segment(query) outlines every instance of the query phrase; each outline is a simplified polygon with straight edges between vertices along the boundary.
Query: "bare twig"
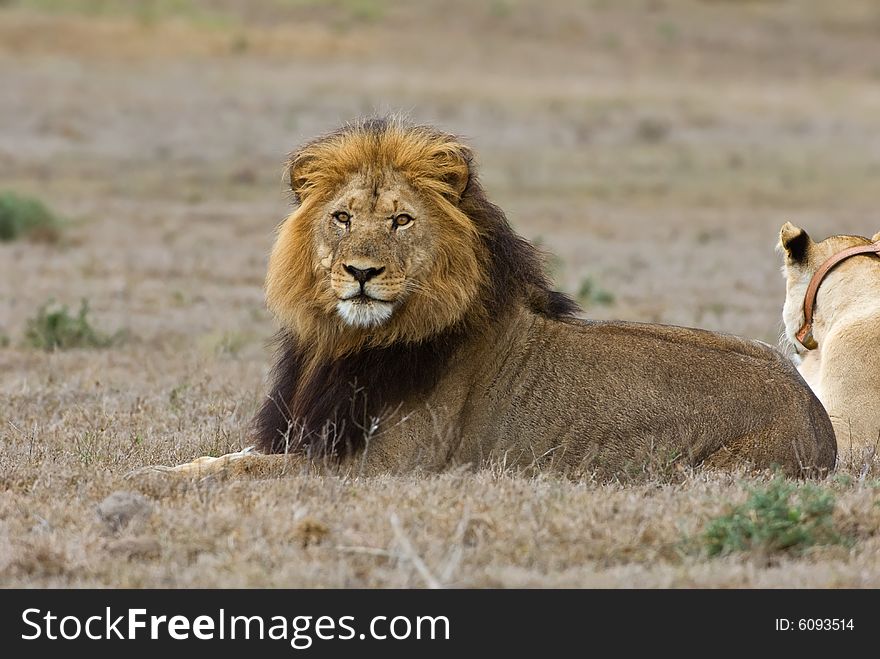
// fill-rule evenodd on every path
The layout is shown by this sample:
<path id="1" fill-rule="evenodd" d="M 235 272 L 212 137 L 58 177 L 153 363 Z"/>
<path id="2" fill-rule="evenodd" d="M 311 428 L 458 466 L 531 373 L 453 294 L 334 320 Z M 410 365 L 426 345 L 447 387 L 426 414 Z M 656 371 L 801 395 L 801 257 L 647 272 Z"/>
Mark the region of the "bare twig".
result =
<path id="1" fill-rule="evenodd" d="M 471 520 L 470 506 L 466 503 L 460 520 L 455 531 L 452 550 L 441 572 L 441 578 L 443 583 L 449 583 L 454 573 L 461 561 L 464 551 L 464 539 Z"/>
<path id="2" fill-rule="evenodd" d="M 390 517 L 390 521 L 395 538 L 400 546 L 402 553 L 413 565 L 429 589 L 439 589 L 443 587 L 438 580 L 434 577 L 424 562 L 414 549 L 412 545 L 404 532 L 399 519 L 395 513 L 391 513 Z"/>
<path id="3" fill-rule="evenodd" d="M 340 553 L 359 554 L 381 557 L 400 558 L 400 554 L 382 548 L 365 546 L 350 546 L 340 545 L 333 548 Z"/>

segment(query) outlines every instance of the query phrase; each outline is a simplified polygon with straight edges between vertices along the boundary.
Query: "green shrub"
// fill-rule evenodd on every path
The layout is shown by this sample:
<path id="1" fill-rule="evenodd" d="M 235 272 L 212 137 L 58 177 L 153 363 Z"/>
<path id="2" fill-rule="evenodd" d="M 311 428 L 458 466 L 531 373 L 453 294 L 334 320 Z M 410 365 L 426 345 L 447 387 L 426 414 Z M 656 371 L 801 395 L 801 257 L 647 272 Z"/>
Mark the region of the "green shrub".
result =
<path id="1" fill-rule="evenodd" d="M 728 513 L 711 520 L 705 527 L 702 538 L 709 556 L 727 555 L 735 552 L 748 551 L 757 551 L 767 554 L 791 551 L 801 551 L 813 545 L 838 544 L 843 540 L 834 528 L 832 516 L 835 504 L 833 493 L 812 484 L 798 485 L 779 476 L 765 486 L 753 488 L 745 504 L 734 507 Z"/>
<path id="2" fill-rule="evenodd" d="M 585 277 L 581 282 L 577 295 L 577 300 L 583 307 L 587 307 L 595 305 L 606 306 L 614 304 L 615 298 L 612 293 L 602 288 L 596 283 L 592 277 Z"/>
<path id="3" fill-rule="evenodd" d="M 43 203 L 36 199 L 19 196 L 11 192 L 1 192 L 0 197 L 0 241 L 10 241 L 25 237 L 33 240 L 54 241 L 60 237 L 61 222 L 58 217 L 47 208 Z"/>
<path id="4" fill-rule="evenodd" d="M 101 348 L 112 344 L 122 335 L 107 335 L 95 329 L 88 319 L 89 309 L 87 301 L 83 300 L 77 314 L 73 316 L 65 305 L 57 305 L 51 301 L 41 307 L 34 318 L 28 319 L 25 335 L 26 342 L 32 347 L 49 351 L 83 347 Z"/>

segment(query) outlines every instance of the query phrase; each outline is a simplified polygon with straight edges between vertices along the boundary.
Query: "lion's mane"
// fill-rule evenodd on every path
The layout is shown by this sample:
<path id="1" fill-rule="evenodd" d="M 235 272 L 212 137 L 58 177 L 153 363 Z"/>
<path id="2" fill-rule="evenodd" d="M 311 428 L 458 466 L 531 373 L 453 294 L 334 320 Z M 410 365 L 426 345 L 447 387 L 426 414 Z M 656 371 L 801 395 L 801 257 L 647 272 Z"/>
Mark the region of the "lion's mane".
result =
<path id="1" fill-rule="evenodd" d="M 398 407 L 405 397 L 427 394 L 443 374 L 445 365 L 460 343 L 506 317 L 505 310 L 520 302 L 536 312 L 556 319 L 574 314 L 578 306 L 568 297 L 551 289 L 539 250 L 513 232 L 501 209 L 488 200 L 474 170 L 472 151 L 453 136 L 394 117 L 358 121 L 309 143 L 291 155 L 287 168 L 297 209 L 281 224 L 269 264 L 266 283 L 267 305 L 281 324 L 270 393 L 255 420 L 255 443 L 264 453 L 304 450 L 311 455 L 336 456 L 359 450 L 377 429 L 376 423 Z M 341 324 L 314 268 L 314 233 L 319 208 L 352 174 L 368 172 L 378 176 L 390 171 L 404 176 L 437 216 L 440 257 L 433 273 L 421 284 L 425 294 L 409 298 L 388 324 L 367 332 Z"/>

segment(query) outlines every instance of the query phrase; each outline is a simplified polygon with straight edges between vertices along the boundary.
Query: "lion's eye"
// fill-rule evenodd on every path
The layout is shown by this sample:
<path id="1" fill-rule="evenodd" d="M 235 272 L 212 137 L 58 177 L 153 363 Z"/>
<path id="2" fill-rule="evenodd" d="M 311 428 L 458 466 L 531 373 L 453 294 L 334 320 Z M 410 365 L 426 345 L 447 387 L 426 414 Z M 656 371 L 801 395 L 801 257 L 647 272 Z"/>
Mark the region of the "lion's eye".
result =
<path id="1" fill-rule="evenodd" d="M 336 222 L 344 225 L 348 225 L 351 220 L 350 214 L 344 211 L 335 211 L 332 216 Z"/>
<path id="2" fill-rule="evenodd" d="M 393 223 L 395 228 L 407 225 L 413 221 L 413 217 L 409 215 L 404 213 L 398 215 L 394 218 Z"/>

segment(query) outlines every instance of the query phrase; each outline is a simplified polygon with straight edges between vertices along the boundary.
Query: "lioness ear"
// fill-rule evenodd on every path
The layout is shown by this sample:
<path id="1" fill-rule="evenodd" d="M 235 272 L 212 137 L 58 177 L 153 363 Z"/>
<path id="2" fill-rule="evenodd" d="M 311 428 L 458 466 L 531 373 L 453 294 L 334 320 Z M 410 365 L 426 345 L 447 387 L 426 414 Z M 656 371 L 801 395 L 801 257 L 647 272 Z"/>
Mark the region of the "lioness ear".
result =
<path id="1" fill-rule="evenodd" d="M 871 241 L 874 242 L 880 241 L 880 231 L 872 236 Z"/>
<path id="2" fill-rule="evenodd" d="M 811 240 L 811 239 L 805 230 L 787 221 L 782 227 L 780 231 L 780 245 L 785 251 L 789 259 L 794 262 L 799 263 L 805 260 Z"/>

